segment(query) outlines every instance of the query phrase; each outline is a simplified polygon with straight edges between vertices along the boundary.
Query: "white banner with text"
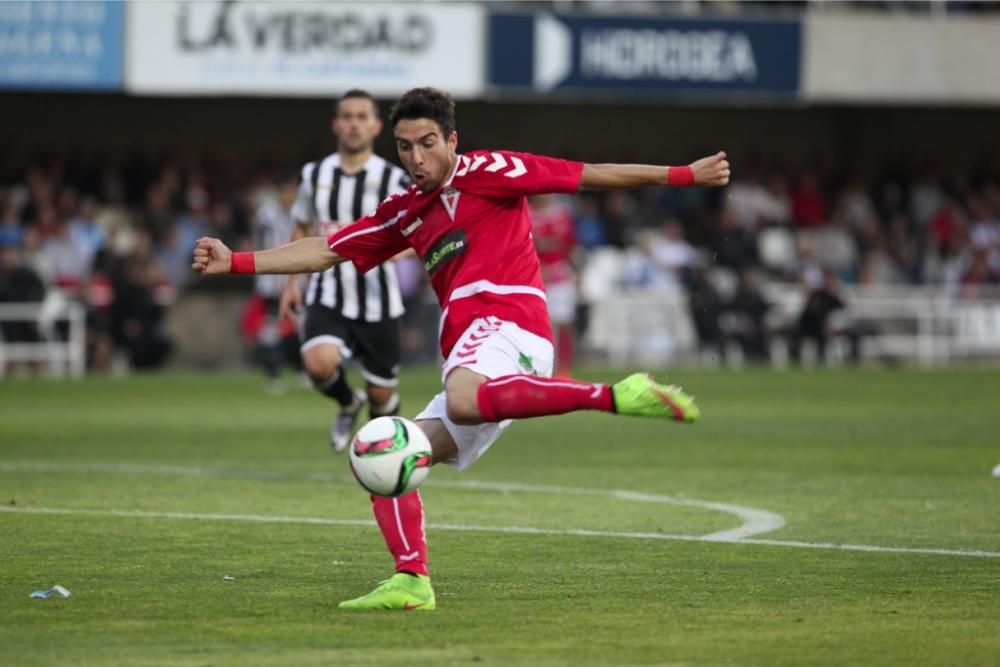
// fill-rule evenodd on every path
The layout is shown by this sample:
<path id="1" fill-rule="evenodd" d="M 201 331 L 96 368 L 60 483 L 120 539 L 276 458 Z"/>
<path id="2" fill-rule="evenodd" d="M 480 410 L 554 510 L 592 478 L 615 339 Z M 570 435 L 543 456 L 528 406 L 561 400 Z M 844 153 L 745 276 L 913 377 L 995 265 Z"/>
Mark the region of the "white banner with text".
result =
<path id="1" fill-rule="evenodd" d="M 175 0 L 160 2 L 130 2 L 127 7 L 125 88 L 130 93 L 169 95 L 235 95 L 334 96 L 351 88 L 363 88 L 378 96 L 395 96 L 415 86 L 432 85 L 464 98 L 479 96 L 484 89 L 484 8 L 474 4 L 368 3 L 267 2 L 226 0 L 198 1 Z"/>

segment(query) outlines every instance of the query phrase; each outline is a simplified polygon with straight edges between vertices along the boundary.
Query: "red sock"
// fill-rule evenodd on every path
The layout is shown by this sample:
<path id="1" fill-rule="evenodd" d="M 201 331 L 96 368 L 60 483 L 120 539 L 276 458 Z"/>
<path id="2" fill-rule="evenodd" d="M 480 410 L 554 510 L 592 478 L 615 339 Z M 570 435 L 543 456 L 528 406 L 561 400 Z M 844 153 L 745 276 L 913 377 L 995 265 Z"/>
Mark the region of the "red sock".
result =
<path id="1" fill-rule="evenodd" d="M 426 538 L 424 528 L 424 512 L 419 490 L 396 498 L 391 498 L 372 495 L 373 509 L 376 520 L 388 547 L 394 558 L 397 572 L 403 571 L 423 575 L 429 575 Z"/>
<path id="2" fill-rule="evenodd" d="M 485 422 L 497 422 L 507 419 L 527 418 L 548 415 L 555 415 L 580 410 L 597 410 L 614 412 L 614 403 L 610 386 L 606 384 L 594 384 L 566 378 L 548 378 L 525 375 L 511 375 L 490 380 L 479 385 L 477 395 L 480 415 Z"/>

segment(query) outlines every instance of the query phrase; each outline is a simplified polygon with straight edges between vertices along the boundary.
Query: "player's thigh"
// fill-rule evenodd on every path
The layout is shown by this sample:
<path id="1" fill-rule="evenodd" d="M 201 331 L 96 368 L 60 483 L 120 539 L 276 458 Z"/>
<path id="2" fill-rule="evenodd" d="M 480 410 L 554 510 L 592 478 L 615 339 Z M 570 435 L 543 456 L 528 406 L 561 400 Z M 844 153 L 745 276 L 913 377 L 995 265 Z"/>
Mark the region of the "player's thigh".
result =
<path id="1" fill-rule="evenodd" d="M 351 356 L 348 340 L 349 332 L 338 314 L 322 306 L 314 305 L 307 307 L 302 327 L 300 352 L 306 372 L 315 379 L 324 379 L 335 372 L 343 360 Z"/>
<path id="2" fill-rule="evenodd" d="M 441 419 L 420 419 L 415 422 L 427 436 L 431 444 L 432 450 L 432 459 L 434 464 L 442 463 L 455 460 L 459 454 L 458 446 Z"/>
<path id="3" fill-rule="evenodd" d="M 352 322 L 348 324 L 350 335 L 349 340 L 355 357 L 360 363 L 362 375 L 369 387 L 379 393 L 385 393 L 390 396 L 398 384 L 398 374 L 400 369 L 401 351 L 401 341 L 400 320 L 396 318 L 377 322 Z"/>

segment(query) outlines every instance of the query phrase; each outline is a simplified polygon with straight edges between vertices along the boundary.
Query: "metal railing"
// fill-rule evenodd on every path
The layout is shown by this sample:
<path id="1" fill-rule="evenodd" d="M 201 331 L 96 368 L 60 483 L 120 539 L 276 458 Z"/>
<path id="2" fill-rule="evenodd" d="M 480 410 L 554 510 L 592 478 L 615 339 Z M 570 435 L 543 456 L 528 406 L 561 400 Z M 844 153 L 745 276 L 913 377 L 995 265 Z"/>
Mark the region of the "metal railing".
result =
<path id="1" fill-rule="evenodd" d="M 843 360 L 850 336 L 856 336 L 861 359 L 916 363 L 923 367 L 943 366 L 951 362 L 972 359 L 1000 359 L 1000 291 L 982 291 L 971 299 L 939 287 L 880 286 L 872 288 L 843 288 L 842 297 L 847 307 L 831 319 L 833 334 L 831 338 L 832 364 Z M 584 343 L 587 349 L 602 356 L 610 364 L 620 366 L 636 362 L 667 363 L 697 360 L 699 351 L 687 296 L 681 288 L 666 291 L 635 289 L 608 294 L 590 303 L 590 322 Z M 787 359 L 789 331 L 794 327 L 805 300 L 803 287 L 792 284 L 771 284 L 762 292 L 771 306 L 769 314 L 772 362 L 780 365 Z"/>
<path id="2" fill-rule="evenodd" d="M 30 342 L 20 341 L 5 341 L 0 332 L 0 377 L 4 377 L 11 362 L 45 364 L 49 373 L 54 376 L 82 377 L 86 369 L 86 315 L 84 307 L 77 303 L 60 298 L 51 298 L 39 303 L 0 303 L 0 322 L 17 323 L 33 323 L 38 329 L 38 340 Z M 57 325 L 61 322 L 67 323 L 63 333 Z"/>

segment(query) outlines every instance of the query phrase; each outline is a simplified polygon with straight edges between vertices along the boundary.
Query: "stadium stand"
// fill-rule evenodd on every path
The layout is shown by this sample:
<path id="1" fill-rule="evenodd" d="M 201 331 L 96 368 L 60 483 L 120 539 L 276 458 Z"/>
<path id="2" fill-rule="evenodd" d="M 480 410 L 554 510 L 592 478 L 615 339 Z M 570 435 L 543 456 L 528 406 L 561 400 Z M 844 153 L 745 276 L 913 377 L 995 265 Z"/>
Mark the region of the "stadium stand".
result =
<path id="1" fill-rule="evenodd" d="M 552 93 L 489 77 L 482 91 L 462 101 L 462 149 L 504 147 L 591 161 L 674 162 L 725 147 L 734 166 L 733 182 L 722 195 L 662 190 L 572 197 L 583 295 L 578 324 L 583 352 L 619 364 L 641 356 L 657 361 L 715 363 L 876 360 L 933 363 L 1000 352 L 1000 139 L 991 106 L 993 90 L 970 62 L 969 76 L 930 82 L 916 77 L 895 97 L 880 97 L 855 76 L 847 94 L 830 75 L 818 94 L 816 61 L 841 62 L 839 48 L 833 53 L 802 51 L 803 74 L 789 89 L 727 89 L 724 95 L 706 97 L 703 89 L 661 90 L 652 98 L 598 87 Z M 219 97 L 204 92 L 146 95 L 143 80 L 82 93 L 29 88 L 5 96 L 5 116 L 19 131 L 0 138 L 0 245 L 14 250 L 1 280 L 10 284 L 15 265 L 40 277 L 46 304 L 58 300 L 84 308 L 86 367 L 103 372 L 116 368 L 239 363 L 242 356 L 216 342 L 236 338 L 233 331 L 206 332 L 188 322 L 188 313 L 220 302 L 204 296 L 210 288 L 242 300 L 250 285 L 236 280 L 213 289 L 198 283 L 188 269 L 191 244 L 200 235 L 219 236 L 236 249 L 250 249 L 253 213 L 273 197 L 276 176 L 327 151 L 329 102 L 315 94 L 294 98 L 258 91 Z M 1000 12 L 997 2 L 557 2 L 485 3 L 489 12 L 511 13 L 569 12 L 617 27 L 638 13 L 669 27 L 675 17 L 808 25 L 810 37 L 842 31 L 836 22 L 810 20 L 845 14 L 866 30 L 869 15 L 891 15 L 902 50 L 938 19 L 955 26 L 939 65 L 993 38 L 990 22 L 975 18 Z M 407 360 L 433 361 L 434 308 L 417 270 L 407 272 Z M 837 298 L 846 307 L 829 309 L 818 330 L 801 316 L 828 274 L 836 279 Z M 27 311 L 19 305 L 4 327 L 8 348 L 26 324 L 40 335 L 39 322 L 14 322 Z M 634 319 L 634 331 L 666 331 L 665 336 L 612 336 L 618 318 Z M 14 289 L 0 288 L 5 303 L 37 303 Z M 384 133 L 376 149 L 391 156 L 392 143 Z M 65 341 L 66 323 L 44 332 Z M 152 15 L 164 7 L 145 3 L 142 12 Z M 170 70 L 153 72 L 170 84 Z"/>
<path id="2" fill-rule="evenodd" d="M 863 178 L 835 168 L 800 173 L 779 161 L 744 162 L 724 200 L 690 202 L 667 191 L 580 197 L 570 201 L 585 248 L 584 295 L 591 304 L 590 347 L 621 363 L 637 354 L 670 354 L 695 348 L 693 328 L 712 338 L 698 313 L 679 319 L 688 292 L 718 291 L 718 331 L 728 341 L 738 340 L 732 304 L 741 271 L 753 275 L 769 308 L 766 336 L 788 337 L 807 290 L 818 287 L 824 270 L 834 273 L 845 286 L 850 313 L 873 337 L 863 356 L 940 357 L 991 348 L 976 333 L 995 315 L 991 300 L 1000 281 L 1000 193 L 994 155 L 963 171 L 944 174 L 915 158 L 880 165 Z M 266 167 L 235 183 L 209 176 L 226 170 L 208 163 L 181 164 L 167 157 L 98 162 L 66 155 L 38 156 L 20 170 L 8 164 L 0 191 L 0 238 L 5 246 L 14 247 L 50 290 L 86 307 L 90 366 L 108 368 L 107 338 L 137 366 L 155 366 L 165 361 L 169 344 L 162 330 L 163 314 L 189 284 L 188 253 L 195 237 L 219 234 L 235 247 L 249 247 L 249 217 L 274 191 Z M 672 340 L 636 341 L 620 350 L 602 332 L 604 318 L 614 321 L 630 303 L 642 304 L 644 298 L 657 304 L 655 310 L 636 305 L 634 313 L 658 313 L 653 320 L 636 322 L 637 330 L 660 330 L 663 320 L 675 322 Z"/>

